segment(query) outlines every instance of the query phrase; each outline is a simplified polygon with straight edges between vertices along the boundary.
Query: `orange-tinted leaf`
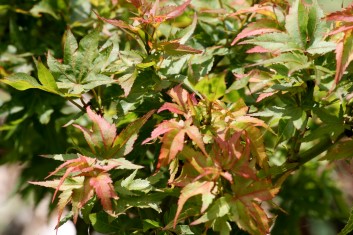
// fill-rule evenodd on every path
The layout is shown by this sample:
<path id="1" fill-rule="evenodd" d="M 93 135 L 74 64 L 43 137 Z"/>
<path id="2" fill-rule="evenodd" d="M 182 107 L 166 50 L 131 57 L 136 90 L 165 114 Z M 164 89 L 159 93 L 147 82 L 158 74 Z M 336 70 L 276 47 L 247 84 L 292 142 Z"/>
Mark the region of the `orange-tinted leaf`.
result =
<path id="1" fill-rule="evenodd" d="M 212 193 L 213 188 L 215 187 L 215 183 L 211 181 L 200 182 L 196 181 L 187 185 L 181 190 L 181 194 L 178 201 L 178 206 L 176 214 L 174 220 L 174 227 L 176 226 L 177 222 L 177 220 L 181 212 L 186 201 L 190 198 L 199 194 L 213 196 Z M 203 210 L 208 209 L 203 207 Z"/>
<path id="2" fill-rule="evenodd" d="M 87 107 L 87 113 L 89 117 L 93 122 L 92 129 L 93 132 L 91 136 L 93 141 L 94 142 L 98 144 L 101 140 L 102 141 L 105 149 L 106 149 L 110 148 L 115 138 L 116 134 L 116 128 L 114 124 L 111 124 L 101 116 L 98 115 L 93 112 L 90 108 L 91 107 Z"/>
<path id="3" fill-rule="evenodd" d="M 88 106 L 86 110 L 89 117 L 92 121 L 92 129 L 90 130 L 75 124 L 73 125 L 82 131 L 86 140 L 94 154 L 104 155 L 104 152 L 108 151 L 111 147 L 113 143 L 116 136 L 116 129 L 115 125 L 110 123 L 102 117 L 96 114 L 92 110 Z"/>
<path id="4" fill-rule="evenodd" d="M 164 13 L 162 9 L 162 13 L 163 13 L 165 14 L 167 19 L 170 19 L 175 18 L 179 16 L 185 11 L 186 7 L 190 4 L 191 0 L 186 0 L 182 5 L 175 7 L 169 8 L 168 11 Z"/>
<path id="5" fill-rule="evenodd" d="M 165 134 L 162 139 L 162 144 L 160 152 L 158 159 L 158 164 L 157 162 L 156 170 L 159 170 L 161 167 L 166 166 L 175 158 L 177 153 L 175 150 L 173 152 L 171 148 L 176 135 L 179 133 L 178 129 L 173 129 Z M 183 135 L 185 134 L 183 133 L 182 133 Z"/>
<path id="6" fill-rule="evenodd" d="M 332 31 L 328 33 L 328 35 L 332 35 L 337 34 L 339 33 L 353 30 L 353 25 L 343 25 L 343 26 L 336 28 L 338 29 L 332 30 Z"/>
<path id="7" fill-rule="evenodd" d="M 169 91 L 168 90 L 168 95 L 172 97 L 173 101 L 175 102 L 185 110 L 186 108 L 188 97 L 188 93 L 187 91 L 183 89 L 181 85 L 177 85 L 179 86 L 176 86 Z"/>
<path id="8" fill-rule="evenodd" d="M 251 145 L 251 151 L 252 155 L 256 158 L 258 164 L 261 168 L 268 169 L 268 158 L 266 152 L 266 151 L 263 140 L 263 135 L 260 130 L 255 126 L 258 125 L 266 127 L 266 124 L 258 119 L 254 118 L 259 121 L 255 121 L 247 116 L 243 116 L 245 117 L 238 117 L 239 120 L 244 120 L 234 123 L 235 128 L 240 128 L 246 131 L 246 132 L 249 137 Z"/>
<path id="9" fill-rule="evenodd" d="M 107 19 L 98 15 L 98 13 L 94 12 L 99 19 L 103 21 L 119 28 L 122 29 L 128 30 L 133 32 L 137 32 L 138 30 L 139 29 L 135 27 L 131 25 L 130 25 L 125 22 L 121 20 Z"/>
<path id="10" fill-rule="evenodd" d="M 161 167 L 166 165 L 170 163 L 183 148 L 184 144 L 184 136 L 185 134 L 202 150 L 205 155 L 207 155 L 201 134 L 196 126 L 191 125 L 191 119 L 186 120 L 185 122 L 181 120 L 178 122 L 174 119 L 170 120 L 166 120 L 159 124 L 152 133 L 150 138 L 146 139 L 143 143 L 144 144 L 162 135 L 164 135 L 162 139 L 162 145 L 157 166 L 157 171 Z"/>
<path id="11" fill-rule="evenodd" d="M 326 19 L 332 21 L 338 21 L 349 22 L 353 22 L 353 5 L 351 5 L 341 11 L 333 12 L 326 16 Z"/>
<path id="12" fill-rule="evenodd" d="M 207 152 L 206 152 L 202 137 L 202 136 L 199 130 L 196 126 L 190 125 L 191 123 L 191 119 L 188 119 L 185 123 L 185 131 L 186 133 L 192 141 L 194 141 L 196 145 L 200 148 L 203 153 L 207 156 Z"/>
<path id="13" fill-rule="evenodd" d="M 161 123 L 152 131 L 151 136 L 152 137 L 148 138 L 141 143 L 144 144 L 145 144 L 150 141 L 157 138 L 157 137 L 166 133 L 170 131 L 175 129 L 179 129 L 178 123 L 173 119 L 171 120 L 166 120 Z"/>
<path id="14" fill-rule="evenodd" d="M 139 0 L 130 0 L 130 1 L 137 9 L 141 7 L 143 3 L 143 1 Z"/>
<path id="15" fill-rule="evenodd" d="M 57 230 L 60 223 L 60 219 L 65 208 L 67 204 L 71 201 L 72 197 L 72 190 L 66 190 L 60 194 L 59 199 L 57 206 L 58 212 L 58 216 L 56 228 Z"/>
<path id="16" fill-rule="evenodd" d="M 237 177 L 234 181 L 237 182 L 231 186 L 234 194 L 229 203 L 231 206 L 231 213 L 230 218 L 237 223 L 240 228 L 245 230 L 253 234 L 268 234 L 271 223 L 271 220 L 267 216 L 263 209 L 259 205 L 261 202 L 271 200 L 278 193 L 279 189 L 273 187 L 270 181 L 265 179 L 261 180 L 254 181 L 250 179 L 246 179 L 241 177 Z M 244 187 L 245 184 L 248 187 Z"/>
<path id="17" fill-rule="evenodd" d="M 180 42 L 176 41 L 168 41 L 166 42 L 161 42 L 157 44 L 154 46 L 156 50 L 162 51 L 168 56 L 179 56 L 189 54 L 199 54 L 203 52 L 200 50 L 195 49 L 185 45 L 180 44 Z"/>
<path id="18" fill-rule="evenodd" d="M 130 152 L 137 137 L 137 133 L 139 132 L 142 127 L 153 114 L 156 110 L 151 110 L 146 114 L 142 117 L 131 123 L 115 137 L 112 147 L 108 155 L 107 153 L 108 158 L 112 157 L 123 150 L 122 154 L 119 154 L 124 156 Z"/>
<path id="19" fill-rule="evenodd" d="M 112 207 L 111 198 L 115 199 L 119 199 L 115 192 L 112 183 L 112 181 L 109 174 L 107 173 L 101 173 L 95 177 L 91 177 L 89 182 L 90 184 L 94 189 L 97 196 L 101 201 L 104 210 L 108 213 L 113 214 Z"/>
<path id="20" fill-rule="evenodd" d="M 256 100 L 256 102 L 259 102 L 268 97 L 270 97 L 277 93 L 278 92 L 268 92 L 266 93 L 261 93 Z"/>
<path id="21" fill-rule="evenodd" d="M 331 88 L 330 91 L 332 91 L 336 85 L 341 79 L 343 75 L 344 72 L 353 59 L 353 51 L 352 34 L 352 30 L 348 31 L 346 31 L 344 36 L 342 40 L 341 41 L 337 43 L 336 50 L 336 73 L 334 81 L 334 83 Z"/>
<path id="22" fill-rule="evenodd" d="M 263 19 L 256 22 L 253 22 L 248 25 L 247 26 L 247 27 L 242 30 L 233 41 L 231 44 L 232 45 L 236 44 L 238 41 L 244 38 L 251 36 L 259 35 L 267 33 L 276 32 L 280 32 L 280 30 L 278 28 L 277 30 L 278 24 L 276 21 L 272 20 Z"/>
<path id="23" fill-rule="evenodd" d="M 90 186 L 89 182 L 89 178 L 85 177 L 81 188 L 75 189 L 73 190 L 72 195 L 72 201 L 71 199 L 72 206 L 73 218 L 73 222 L 76 223 L 78 218 L 79 212 L 82 208 L 94 195 L 94 191 L 92 187 Z"/>
<path id="24" fill-rule="evenodd" d="M 273 19 L 273 20 L 277 20 L 276 14 L 273 11 L 273 6 L 264 6 L 257 4 L 252 7 L 246 8 L 238 11 L 229 15 L 230 16 L 237 16 L 243 14 L 249 13 L 253 14 L 255 12 L 259 14 L 261 14 L 269 17 Z"/>
<path id="25" fill-rule="evenodd" d="M 228 171 L 234 174 L 239 175 L 245 178 L 249 178 L 256 179 L 256 171 L 250 167 L 250 139 L 246 135 L 244 136 L 242 132 L 235 132 L 231 137 L 225 140 L 219 136 L 215 138 L 215 143 L 212 147 L 211 157 L 217 163 L 215 164 L 221 167 L 223 174 L 221 175 L 231 182 L 232 182 L 231 178 L 227 175 Z"/>
<path id="26" fill-rule="evenodd" d="M 210 158 L 209 158 L 202 153 L 202 152 L 194 150 L 194 149 L 188 146 L 184 146 L 183 150 L 181 153 L 181 154 L 187 162 L 189 162 L 196 171 L 197 171 L 198 175 L 202 173 L 204 168 L 209 166 L 212 165 L 212 161 L 210 161 Z"/>
<path id="27" fill-rule="evenodd" d="M 336 85 L 341 79 L 345 70 L 346 70 L 348 66 L 353 59 L 353 49 L 352 38 L 353 24 L 352 26 L 353 18 L 353 4 L 341 11 L 334 12 L 325 17 L 330 21 L 337 21 L 335 25 L 340 25 L 336 29 L 331 31 L 328 35 L 331 35 L 343 32 L 344 34 L 343 38 L 337 43 L 336 50 L 336 73 L 335 77 L 334 82 L 330 90 L 330 93 L 334 89 Z"/>
<path id="28" fill-rule="evenodd" d="M 256 46 L 246 51 L 246 53 L 266 53 L 273 52 L 273 51 L 266 49 L 260 46 Z"/>
<path id="29" fill-rule="evenodd" d="M 184 141 L 185 131 L 183 130 L 179 131 L 178 131 L 174 137 L 171 143 L 169 156 L 169 160 L 168 163 L 175 158 L 178 153 L 182 150 L 184 145 Z"/>
<path id="30" fill-rule="evenodd" d="M 173 113 L 180 114 L 185 114 L 184 110 L 182 110 L 180 106 L 176 104 L 172 103 L 166 103 L 164 104 L 159 108 L 157 112 L 159 112 L 157 113 L 161 112 L 165 110 L 168 110 Z"/>

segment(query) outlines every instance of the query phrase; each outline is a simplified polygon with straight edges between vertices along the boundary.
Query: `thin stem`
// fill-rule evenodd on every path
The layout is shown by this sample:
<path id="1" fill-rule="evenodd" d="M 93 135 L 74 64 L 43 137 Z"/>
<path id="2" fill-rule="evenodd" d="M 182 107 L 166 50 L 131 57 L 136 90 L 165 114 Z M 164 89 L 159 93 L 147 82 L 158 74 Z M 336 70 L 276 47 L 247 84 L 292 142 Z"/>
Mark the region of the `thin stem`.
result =
<path id="1" fill-rule="evenodd" d="M 206 123 L 204 124 L 209 125 L 210 125 L 212 120 L 212 102 L 208 101 L 207 100 L 206 106 L 207 104 L 207 116 Z"/>
<path id="2" fill-rule="evenodd" d="M 288 170 L 287 165 L 289 163 L 293 163 L 288 161 L 287 159 L 287 162 L 283 163 L 284 168 L 287 169 L 279 174 L 274 176 L 275 181 L 279 180 L 285 175 L 289 173 L 287 172 L 291 172 L 298 169 L 303 165 L 313 159 L 317 157 L 322 153 L 327 150 L 340 140 L 342 138 L 346 135 L 342 134 L 337 138 L 337 139 L 334 143 L 329 136 L 327 136 L 321 139 L 321 141 L 306 151 L 302 153 L 297 155 L 296 157 L 298 160 L 295 167 L 293 168 L 289 168 Z"/>
<path id="3" fill-rule="evenodd" d="M 288 162 L 297 162 L 299 157 L 298 153 L 299 153 L 302 141 L 301 143 L 301 141 L 303 138 L 305 134 L 307 125 L 309 119 L 309 115 L 307 112 L 306 117 L 302 125 L 302 129 L 300 130 L 296 130 L 294 135 L 292 144 L 291 149 L 291 154 L 288 159 Z"/>
<path id="4" fill-rule="evenodd" d="M 81 111 L 86 112 L 85 108 L 78 104 L 78 103 L 71 99 L 68 99 L 68 101 L 74 105 L 81 110 Z"/>
<path id="5" fill-rule="evenodd" d="M 98 105 L 99 103 L 99 99 L 97 94 L 95 90 L 93 89 L 92 88 L 92 92 L 94 96 L 94 97 L 97 101 Z"/>
<path id="6" fill-rule="evenodd" d="M 298 167 L 313 159 L 325 151 L 329 148 L 334 144 L 330 138 L 328 137 L 327 137 L 317 144 L 315 145 L 311 148 L 300 155 L 298 155 L 298 163 L 299 163 Z"/>
<path id="7" fill-rule="evenodd" d="M 99 110 L 99 112 L 102 116 L 104 112 L 103 111 L 105 110 L 103 110 L 101 98 L 100 93 L 101 93 L 100 91 L 100 87 L 98 87 L 98 95 L 97 93 L 94 88 L 93 90 L 92 88 L 92 92 L 94 96 L 94 97 L 97 102 Z"/>
<path id="8" fill-rule="evenodd" d="M 86 104 L 82 97 L 80 97 L 80 100 L 81 102 L 84 106 L 85 109 L 87 106 L 87 102 Z"/>

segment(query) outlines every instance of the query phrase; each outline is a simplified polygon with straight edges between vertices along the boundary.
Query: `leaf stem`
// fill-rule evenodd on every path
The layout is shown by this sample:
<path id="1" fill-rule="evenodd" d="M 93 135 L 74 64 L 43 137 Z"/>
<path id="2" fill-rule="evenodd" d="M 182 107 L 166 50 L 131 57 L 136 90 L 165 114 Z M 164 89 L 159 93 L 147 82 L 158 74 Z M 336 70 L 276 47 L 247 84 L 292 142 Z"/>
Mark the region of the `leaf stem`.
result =
<path id="1" fill-rule="evenodd" d="M 81 111 L 86 112 L 85 108 L 83 107 L 73 100 L 69 98 L 68 101 L 74 105 L 81 110 Z"/>

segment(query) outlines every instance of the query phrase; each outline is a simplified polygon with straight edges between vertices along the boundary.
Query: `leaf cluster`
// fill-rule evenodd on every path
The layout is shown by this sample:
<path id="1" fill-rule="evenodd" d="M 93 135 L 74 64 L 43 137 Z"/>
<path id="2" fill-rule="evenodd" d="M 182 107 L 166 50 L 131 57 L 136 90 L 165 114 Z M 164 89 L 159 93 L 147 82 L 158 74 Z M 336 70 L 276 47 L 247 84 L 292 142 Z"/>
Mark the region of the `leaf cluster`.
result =
<path id="1" fill-rule="evenodd" d="M 39 186 L 54 188 L 53 200 L 59 208 L 57 230 L 67 219 L 82 220 L 98 232 L 108 234 L 234 234 L 243 231 L 250 234 L 275 234 L 279 231 L 299 233 L 300 221 L 314 219 L 344 220 L 349 214 L 346 202 L 330 177 L 336 161 L 351 161 L 353 114 L 351 70 L 350 63 L 353 57 L 352 44 L 352 5 L 335 12 L 323 11 L 319 0 L 269 1 L 246 1 L 216 0 L 154 1 L 140 0 L 118 1 L 88 1 L 79 6 L 79 1 L 41 1 L 34 3 L 0 4 L 0 36 L 9 33 L 0 49 L 0 105 L 0 151 L 5 153 L 0 162 L 20 161 L 29 164 L 23 172 L 23 184 L 32 183 L 23 190 Z M 347 224 L 340 234 L 347 234 L 353 230 L 351 215 Z M 49 24 L 50 32 L 40 39 L 43 28 Z M 62 219 L 65 207 L 71 207 L 71 213 Z M 330 210 L 336 206 L 345 212 L 340 214 Z M 30 172 L 41 167 L 36 177 Z M 306 194 L 307 201 L 299 200 Z M 23 26 L 21 19 L 29 20 Z M 61 161 L 60 166 L 51 160 Z"/>

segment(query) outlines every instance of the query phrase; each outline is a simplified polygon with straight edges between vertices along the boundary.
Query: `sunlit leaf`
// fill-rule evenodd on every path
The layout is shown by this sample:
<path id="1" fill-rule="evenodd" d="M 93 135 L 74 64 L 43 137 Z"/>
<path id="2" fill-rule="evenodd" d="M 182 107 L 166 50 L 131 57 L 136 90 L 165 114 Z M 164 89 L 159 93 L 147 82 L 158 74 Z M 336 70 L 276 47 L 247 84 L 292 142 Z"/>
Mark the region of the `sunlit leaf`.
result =
<path id="1" fill-rule="evenodd" d="M 233 45 L 237 43 L 240 40 L 244 38 L 252 36 L 265 34 L 268 33 L 277 32 L 281 31 L 277 28 L 277 23 L 276 21 L 268 20 L 263 19 L 256 22 L 251 23 L 238 34 L 236 38 L 232 41 L 231 45 Z"/>
<path id="2" fill-rule="evenodd" d="M 50 72 L 43 64 L 44 63 L 39 62 L 37 66 L 38 68 L 38 78 L 39 80 L 45 88 L 49 90 L 58 91 L 58 87 L 55 80 L 53 76 Z"/>
<path id="3" fill-rule="evenodd" d="M 196 84 L 195 88 L 210 101 L 214 101 L 219 98 L 223 96 L 225 94 L 226 88 L 225 84 L 224 75 L 220 75 L 222 76 L 218 76 L 206 77 L 201 80 Z"/>
<path id="4" fill-rule="evenodd" d="M 93 187 L 97 196 L 100 200 L 103 207 L 103 208 L 106 212 L 113 213 L 112 208 L 111 198 L 115 199 L 119 199 L 115 192 L 112 184 L 113 182 L 111 179 L 109 174 L 105 173 L 101 173 L 95 177 L 91 177 L 89 181 L 91 186 Z"/>
<path id="5" fill-rule="evenodd" d="M 206 194 L 212 194 L 212 191 L 215 186 L 213 182 L 204 181 L 206 182 L 199 182 L 197 181 L 189 184 L 181 190 L 181 194 L 178 201 L 178 206 L 176 214 L 174 220 L 174 227 L 176 226 L 177 222 L 177 220 L 181 212 L 186 201 L 191 197 L 195 196 L 199 194 L 205 195 Z"/>
<path id="6" fill-rule="evenodd" d="M 34 77 L 24 73 L 17 73 L 9 76 L 5 79 L 2 79 L 1 81 L 19 90 L 25 90 L 33 88 L 41 88 L 41 86 Z"/>
<path id="7" fill-rule="evenodd" d="M 220 218 L 228 214 L 230 209 L 230 205 L 228 204 L 230 201 L 229 195 L 224 196 L 226 197 L 222 197 L 216 200 L 212 205 L 207 211 L 206 213 L 196 220 L 191 223 L 191 225 L 196 225 L 202 223 L 203 223 L 214 220 L 217 218 Z"/>

